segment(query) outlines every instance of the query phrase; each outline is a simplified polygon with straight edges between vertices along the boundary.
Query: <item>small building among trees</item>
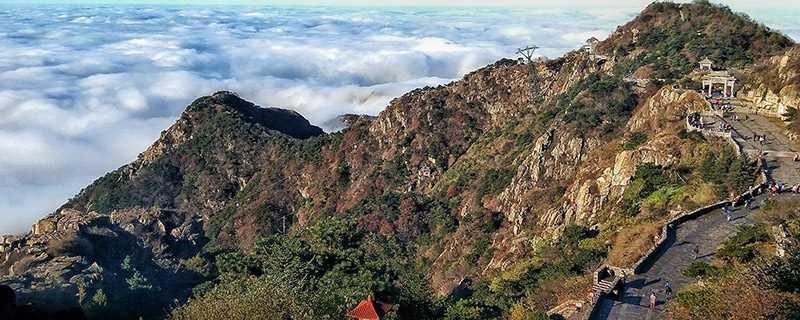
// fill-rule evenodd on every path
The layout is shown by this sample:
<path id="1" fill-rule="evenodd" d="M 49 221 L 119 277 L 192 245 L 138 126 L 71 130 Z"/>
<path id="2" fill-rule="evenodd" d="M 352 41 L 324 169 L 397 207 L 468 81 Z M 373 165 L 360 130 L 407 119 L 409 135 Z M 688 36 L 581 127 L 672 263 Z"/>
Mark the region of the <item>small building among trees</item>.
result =
<path id="1" fill-rule="evenodd" d="M 356 307 L 347 313 L 347 317 L 360 320 L 382 320 L 388 313 L 394 309 L 394 305 L 381 302 L 373 299 L 371 293 L 366 300 L 362 300 Z"/>
<path id="2" fill-rule="evenodd" d="M 713 62 L 707 57 L 704 58 L 704 59 L 699 62 L 700 66 L 700 71 L 713 71 Z"/>

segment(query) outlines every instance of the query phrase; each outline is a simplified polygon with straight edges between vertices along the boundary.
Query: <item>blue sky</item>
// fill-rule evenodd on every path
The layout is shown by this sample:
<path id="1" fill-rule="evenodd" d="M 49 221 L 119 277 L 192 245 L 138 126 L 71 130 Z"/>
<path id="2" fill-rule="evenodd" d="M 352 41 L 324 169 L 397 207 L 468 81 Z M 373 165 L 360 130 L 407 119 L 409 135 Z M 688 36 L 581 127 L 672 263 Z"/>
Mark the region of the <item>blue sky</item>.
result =
<path id="1" fill-rule="evenodd" d="M 345 113 L 378 114 L 391 99 L 418 87 L 448 83 L 477 68 L 512 55 L 516 48 L 532 43 L 541 47 L 540 53 L 553 58 L 575 48 L 592 36 L 602 38 L 637 14 L 643 6 L 640 1 L 614 1 L 616 7 L 606 7 L 603 2 L 557 2 L 563 7 L 548 7 L 541 4 L 552 2 L 499 1 L 511 5 L 528 4 L 529 8 L 405 8 L 401 9 L 344 7 L 206 6 L 190 0 L 196 6 L 71 6 L 1 5 L 0 10 L 0 207 L 0 233 L 25 231 L 31 223 L 59 206 L 94 179 L 132 160 L 156 139 L 194 98 L 221 90 L 231 90 L 260 105 L 282 107 L 298 111 L 315 124 L 334 130 L 328 120 Z M 776 9 L 748 10 L 755 18 L 800 39 L 798 5 Z M 473 5 L 479 2 L 449 2 L 429 0 L 403 3 L 454 5 Z M 370 0 L 370 4 L 395 5 L 401 2 Z M 147 3 L 180 4 L 162 0 Z M 247 1 L 240 4 L 277 4 Z M 345 4 L 360 4 L 354 0 Z"/>
<path id="2" fill-rule="evenodd" d="M 643 7 L 652 1 L 645 0 L 584 0 L 562 1 L 540 0 L 494 0 L 490 1 L 480 0 L 357 0 L 295 0 L 291 1 L 285 0 L 7 0 L 6 3 L 42 3 L 71 4 L 75 3 L 84 4 L 156 4 L 179 5 L 312 5 L 349 6 L 465 6 L 491 6 L 566 7 Z M 747 0 L 731 0 L 727 1 L 714 1 L 738 8 L 793 7 L 799 6 L 795 0 L 773 0 L 769 1 Z"/>

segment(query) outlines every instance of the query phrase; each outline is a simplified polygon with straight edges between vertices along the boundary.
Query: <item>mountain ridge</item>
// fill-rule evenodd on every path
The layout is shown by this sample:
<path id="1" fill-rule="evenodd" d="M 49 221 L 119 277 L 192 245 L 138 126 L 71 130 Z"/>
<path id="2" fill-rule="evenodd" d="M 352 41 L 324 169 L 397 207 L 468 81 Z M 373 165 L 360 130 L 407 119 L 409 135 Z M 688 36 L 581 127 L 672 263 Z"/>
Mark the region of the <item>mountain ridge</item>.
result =
<path id="1" fill-rule="evenodd" d="M 698 93 L 653 81 L 643 85 L 624 81 L 628 72 L 644 77 L 685 79 L 698 57 L 688 48 L 694 39 L 668 33 L 650 35 L 659 41 L 634 40 L 632 31 L 650 23 L 656 29 L 684 25 L 681 10 L 707 9 L 740 21 L 727 10 L 700 3 L 691 5 L 653 4 L 643 11 L 642 18 L 623 26 L 597 46 L 597 52 L 571 51 L 560 58 L 527 65 L 507 58 L 475 71 L 447 85 L 417 89 L 395 99 L 374 119 L 358 119 L 338 133 L 324 133 L 295 112 L 258 107 L 227 91 L 196 99 L 170 128 L 135 161 L 100 178 L 34 227 L 35 231 L 12 243 L 0 263 L 0 277 L 22 291 L 26 301 L 48 301 L 37 297 L 41 288 L 60 286 L 62 304 L 89 306 L 95 316 L 111 314 L 134 317 L 142 310 L 125 309 L 125 301 L 139 301 L 157 292 L 184 302 L 191 294 L 190 289 L 204 281 L 224 288 L 222 278 L 241 273 L 253 278 L 271 274 L 271 261 L 251 264 L 249 254 L 277 255 L 284 250 L 297 250 L 298 259 L 305 257 L 305 240 L 313 253 L 344 264 L 313 270 L 322 280 L 341 267 L 349 276 L 422 273 L 427 289 L 409 288 L 398 276 L 341 292 L 336 284 L 312 284 L 330 297 L 314 297 L 330 303 L 330 314 L 337 314 L 361 296 L 374 291 L 408 303 L 422 303 L 398 292 L 426 289 L 445 297 L 517 286 L 536 270 L 553 268 L 581 284 L 581 271 L 605 254 L 616 256 L 615 246 L 604 244 L 589 228 L 597 229 L 635 211 L 658 219 L 684 207 L 702 204 L 710 199 L 678 198 L 661 205 L 638 200 L 638 195 L 649 195 L 645 165 L 650 164 L 681 173 L 681 166 L 693 167 L 708 154 L 723 153 L 717 143 L 684 136 L 682 113 L 701 109 L 706 103 Z M 340 252 L 377 250 L 371 236 L 395 246 L 396 265 L 410 269 L 403 271 L 360 269 Z M 781 41 L 774 48 L 744 48 L 745 54 L 721 55 L 723 63 L 765 58 L 786 51 Z M 325 224 L 337 226 L 340 222 L 359 239 L 328 251 Z M 699 182 L 685 193 L 700 191 L 715 195 L 730 182 Z M 767 31 L 742 34 L 766 43 L 775 34 Z M 658 56 L 681 57 L 687 62 L 660 64 Z M 547 256 L 551 244 L 575 254 Z M 109 299 L 103 307 L 91 299 L 100 292 Z M 80 277 L 87 295 L 75 301 Z M 620 236 L 610 227 L 605 241 L 616 242 Z M 486 317 L 494 317 L 500 306 L 484 307 Z M 164 311 L 156 307 L 145 316 L 156 318 Z M 98 242 L 118 243 L 113 253 Z M 431 317 L 402 311 L 400 316 L 422 318 Z M 711 54 L 726 44 L 711 42 Z M 573 236 L 589 247 L 578 247 L 568 236 Z M 699 24 L 716 24 L 689 14 Z M 530 297 L 511 295 L 521 305 Z M 429 305 L 419 312 L 437 312 Z M 348 240 L 349 233 L 333 233 Z M 341 279 L 321 283 L 349 283 Z M 61 278 L 49 276 L 67 270 Z"/>

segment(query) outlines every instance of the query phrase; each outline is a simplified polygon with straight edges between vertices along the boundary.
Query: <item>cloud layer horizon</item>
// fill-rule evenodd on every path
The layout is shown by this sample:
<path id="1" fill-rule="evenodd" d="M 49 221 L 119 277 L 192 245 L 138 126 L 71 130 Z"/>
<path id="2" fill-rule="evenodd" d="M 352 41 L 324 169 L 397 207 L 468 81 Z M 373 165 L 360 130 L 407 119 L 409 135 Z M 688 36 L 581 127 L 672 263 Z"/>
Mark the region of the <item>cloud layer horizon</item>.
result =
<path id="1" fill-rule="evenodd" d="M 635 15 L 639 8 L 628 11 L 576 9 L 430 9 L 225 7 L 35 6 L 0 7 L 0 115 L 0 234 L 22 232 L 98 177 L 134 159 L 168 127 L 194 98 L 228 89 L 257 104 L 296 110 L 315 124 L 323 127 L 338 115 L 349 113 L 376 115 L 394 98 L 417 87 L 443 84 L 459 78 L 466 73 L 504 57 L 514 58 L 515 48 L 536 43 L 544 56 L 555 57 L 580 46 L 590 36 L 602 38 Z"/>

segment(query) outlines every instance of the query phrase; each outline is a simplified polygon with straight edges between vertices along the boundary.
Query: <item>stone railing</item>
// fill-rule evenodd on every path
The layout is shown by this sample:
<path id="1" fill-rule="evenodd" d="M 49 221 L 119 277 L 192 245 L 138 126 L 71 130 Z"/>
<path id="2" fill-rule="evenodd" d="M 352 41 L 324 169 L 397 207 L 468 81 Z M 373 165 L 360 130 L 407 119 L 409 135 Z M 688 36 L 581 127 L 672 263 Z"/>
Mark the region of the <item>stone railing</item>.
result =
<path id="1" fill-rule="evenodd" d="M 728 205 L 732 201 L 724 200 L 719 202 L 688 212 L 679 215 L 671 219 L 661 227 L 661 232 L 658 238 L 650 248 L 628 269 L 604 265 L 600 267 L 595 271 L 593 279 L 593 284 L 597 284 L 600 279 L 599 275 L 609 269 L 622 273 L 625 277 L 618 277 L 614 279 L 614 286 L 629 275 L 641 273 L 646 263 L 651 262 L 655 259 L 659 250 L 663 249 L 665 243 L 670 237 L 674 237 L 674 231 L 678 225 L 697 218 L 703 215 Z M 759 164 L 760 169 L 761 181 L 746 192 L 740 195 L 739 199 L 745 199 L 752 198 L 760 194 L 769 180 L 767 174 L 766 160 L 762 159 Z M 580 319 L 588 320 L 596 312 L 598 303 L 605 293 L 601 292 L 596 292 Z M 741 149 L 731 135 L 729 135 L 731 141 L 737 146 L 736 151 L 741 153 Z"/>
<path id="2" fill-rule="evenodd" d="M 731 200 L 725 200 L 697 209 L 693 211 L 684 213 L 673 218 L 662 227 L 662 231 L 657 242 L 633 265 L 634 272 L 639 273 L 642 267 L 646 262 L 654 257 L 656 252 L 661 248 L 666 240 L 671 236 L 670 231 L 674 231 L 675 227 L 681 224 L 699 217 L 703 215 L 731 204 Z M 760 183 L 739 196 L 740 199 L 745 199 L 752 198 L 758 195 L 765 186 L 765 183 Z"/>
<path id="3" fill-rule="evenodd" d="M 602 296 L 602 294 L 598 293 L 592 295 L 592 298 L 586 306 L 586 307 L 582 309 L 582 313 L 578 319 L 585 320 L 589 320 L 592 316 L 597 310 L 596 306 L 598 305 L 600 300 Z"/>
<path id="4" fill-rule="evenodd" d="M 681 224 L 694 219 L 730 204 L 730 200 L 724 200 L 695 210 L 678 215 L 667 222 L 662 228 L 658 238 L 652 246 L 629 269 L 607 266 L 602 266 L 595 271 L 594 276 L 594 285 L 599 281 L 598 275 L 606 269 L 609 268 L 620 270 L 624 273 L 624 277 L 616 278 L 613 283 L 616 286 L 618 282 L 623 280 L 629 275 L 634 275 L 642 272 L 644 267 L 648 262 L 652 262 L 657 256 L 658 251 L 663 249 L 665 244 L 670 237 L 674 237 L 674 230 Z M 588 320 L 596 312 L 599 301 L 606 293 L 599 292 L 594 294 L 592 299 L 581 319 Z M 747 199 L 757 196 L 765 186 L 765 183 L 760 183 L 741 195 L 740 199 Z"/>
<path id="5" fill-rule="evenodd" d="M 573 300 L 568 300 L 557 306 L 552 308 L 545 313 L 549 316 L 560 315 L 566 318 L 572 318 L 576 314 L 582 313 L 583 309 L 584 302 L 582 301 L 571 299 Z"/>
<path id="6" fill-rule="evenodd" d="M 734 149 L 736 153 L 740 155 L 744 155 L 743 150 L 740 144 L 736 141 L 735 137 L 740 135 L 734 130 L 716 130 L 708 128 L 704 128 L 698 127 L 692 124 L 687 117 L 686 122 L 687 131 L 691 132 L 695 131 L 700 133 L 707 137 L 717 137 L 725 139 Z M 722 122 L 726 121 L 720 116 L 715 114 L 712 116 L 718 117 Z M 707 115 L 709 114 L 701 114 L 701 116 Z"/>
<path id="7" fill-rule="evenodd" d="M 674 233 L 675 228 L 681 224 L 728 205 L 732 201 L 724 200 L 719 202 L 688 212 L 679 215 L 671 219 L 661 227 L 661 232 L 657 239 L 651 247 L 628 269 L 604 265 L 600 266 L 594 273 L 593 278 L 593 285 L 597 285 L 600 280 L 600 274 L 609 269 L 615 270 L 615 273 L 621 273 L 624 277 L 615 277 L 614 281 L 614 287 L 621 281 L 629 275 L 640 273 L 647 262 L 651 262 L 656 257 L 659 250 L 663 249 L 664 244 Z M 726 131 L 720 131 L 702 128 L 693 125 L 686 116 L 686 126 L 688 131 L 697 131 L 706 136 L 711 136 L 723 138 L 732 146 L 739 155 L 744 155 L 743 149 L 739 144 L 734 137 L 739 135 L 734 130 Z M 766 185 L 769 180 L 767 173 L 767 167 L 765 159 L 760 159 L 759 165 L 760 173 L 760 182 L 741 195 L 739 199 L 747 199 L 757 196 Z M 588 320 L 593 315 L 600 300 L 607 293 L 600 292 L 596 292 L 583 313 L 580 318 Z M 713 115 L 724 121 L 721 115 L 713 114 Z"/>

